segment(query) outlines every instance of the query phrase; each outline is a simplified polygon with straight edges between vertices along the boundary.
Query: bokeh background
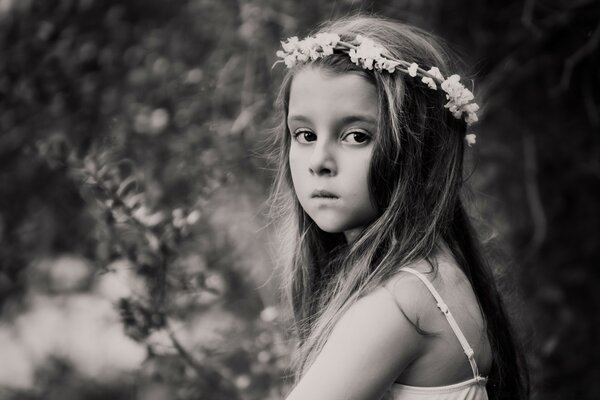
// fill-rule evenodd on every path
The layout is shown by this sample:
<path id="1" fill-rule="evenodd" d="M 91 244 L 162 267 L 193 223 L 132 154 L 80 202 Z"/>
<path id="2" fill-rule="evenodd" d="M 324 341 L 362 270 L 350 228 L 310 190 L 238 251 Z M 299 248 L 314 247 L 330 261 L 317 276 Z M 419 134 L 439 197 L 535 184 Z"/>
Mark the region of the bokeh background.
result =
<path id="1" fill-rule="evenodd" d="M 444 37 L 462 59 L 483 107 L 477 145 L 469 149 L 472 210 L 519 328 L 532 376 L 535 399 L 596 399 L 600 397 L 599 311 L 600 175 L 600 2 L 592 0 L 453 1 L 433 0 L 332 1 L 316 0 L 0 0 L 0 399 L 143 399 L 280 399 L 289 388 L 287 365 L 291 348 L 284 310 L 280 304 L 274 250 L 277 245 L 267 218 L 266 198 L 273 173 L 263 154 L 274 121 L 273 100 L 283 68 L 271 68 L 280 39 L 309 33 L 320 21 L 358 12 L 387 16 L 418 25 Z"/>

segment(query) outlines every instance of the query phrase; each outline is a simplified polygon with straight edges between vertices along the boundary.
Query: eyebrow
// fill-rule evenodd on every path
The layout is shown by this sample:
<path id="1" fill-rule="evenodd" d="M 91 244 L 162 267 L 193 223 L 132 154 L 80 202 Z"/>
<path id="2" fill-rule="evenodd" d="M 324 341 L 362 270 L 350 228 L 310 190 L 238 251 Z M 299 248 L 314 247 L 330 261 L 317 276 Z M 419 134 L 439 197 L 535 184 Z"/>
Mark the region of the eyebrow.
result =
<path id="1" fill-rule="evenodd" d="M 374 125 L 377 123 L 376 119 L 370 116 L 366 115 L 361 115 L 358 114 L 354 115 L 348 115 L 342 118 L 338 123 L 342 125 L 345 124 L 349 124 L 355 122 L 365 122 L 370 123 Z M 303 122 L 311 122 L 310 118 L 306 116 L 302 115 L 290 115 L 287 120 L 289 124 L 291 121 Z"/>

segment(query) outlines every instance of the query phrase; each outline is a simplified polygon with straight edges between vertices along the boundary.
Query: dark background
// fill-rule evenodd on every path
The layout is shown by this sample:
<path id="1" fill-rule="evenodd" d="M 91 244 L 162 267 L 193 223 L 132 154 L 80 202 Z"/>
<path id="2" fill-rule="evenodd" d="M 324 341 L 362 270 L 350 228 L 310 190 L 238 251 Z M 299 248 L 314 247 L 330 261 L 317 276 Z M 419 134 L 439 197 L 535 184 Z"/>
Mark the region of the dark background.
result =
<path id="1" fill-rule="evenodd" d="M 464 60 L 465 74 L 476 81 L 475 91 L 482 109 L 477 145 L 468 150 L 474 170 L 470 174 L 472 210 L 521 334 L 532 376 L 535 399 L 591 399 L 600 397 L 598 339 L 600 204 L 600 1 L 534 1 L 416 0 L 373 1 L 209 0 L 0 0 L 0 399 L 280 399 L 287 389 L 286 368 L 290 347 L 277 295 L 276 260 L 270 255 L 276 244 L 267 223 L 265 201 L 272 174 L 261 147 L 274 125 L 272 103 L 283 68 L 271 69 L 280 40 L 293 35 L 306 35 L 319 21 L 359 11 L 387 16 L 418 25 L 444 37 Z"/>

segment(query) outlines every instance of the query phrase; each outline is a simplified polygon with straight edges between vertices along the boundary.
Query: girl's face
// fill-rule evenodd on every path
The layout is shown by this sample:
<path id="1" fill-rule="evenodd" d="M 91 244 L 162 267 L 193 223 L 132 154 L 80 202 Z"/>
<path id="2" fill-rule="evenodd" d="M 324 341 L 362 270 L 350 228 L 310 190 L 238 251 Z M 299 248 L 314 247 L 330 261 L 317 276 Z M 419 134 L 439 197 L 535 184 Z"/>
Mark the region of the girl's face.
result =
<path id="1" fill-rule="evenodd" d="M 376 132 L 378 103 L 375 86 L 356 73 L 334 74 L 318 68 L 308 67 L 296 74 L 291 84 L 287 125 L 291 136 L 289 163 L 295 192 L 304 210 L 322 230 L 332 233 L 344 233 L 350 242 L 364 226 L 377 217 L 377 211 L 370 198 L 368 184 L 368 176 Z"/>

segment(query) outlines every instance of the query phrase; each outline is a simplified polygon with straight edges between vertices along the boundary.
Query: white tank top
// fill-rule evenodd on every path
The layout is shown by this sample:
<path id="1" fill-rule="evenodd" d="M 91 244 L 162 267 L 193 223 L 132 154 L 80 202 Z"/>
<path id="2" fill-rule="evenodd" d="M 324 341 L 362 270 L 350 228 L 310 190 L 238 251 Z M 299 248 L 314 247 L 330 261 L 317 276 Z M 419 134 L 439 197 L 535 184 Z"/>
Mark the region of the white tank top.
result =
<path id="1" fill-rule="evenodd" d="M 395 400 L 420 400 L 424 399 L 433 400 L 487 400 L 488 398 L 486 387 L 487 378 L 480 375 L 474 355 L 474 351 L 470 346 L 450 311 L 438 292 L 425 276 L 419 272 L 410 268 L 406 267 L 401 269 L 418 277 L 425 285 L 431 293 L 437 302 L 437 306 L 445 316 L 456 337 L 460 343 L 469 362 L 473 373 L 473 378 L 459 383 L 444 386 L 428 387 L 422 387 L 412 386 L 394 383 L 389 390 L 384 399 Z"/>

